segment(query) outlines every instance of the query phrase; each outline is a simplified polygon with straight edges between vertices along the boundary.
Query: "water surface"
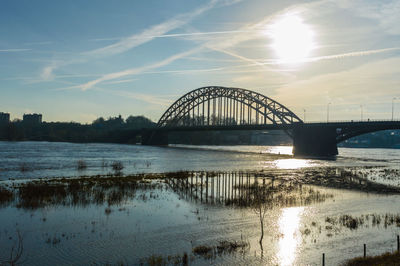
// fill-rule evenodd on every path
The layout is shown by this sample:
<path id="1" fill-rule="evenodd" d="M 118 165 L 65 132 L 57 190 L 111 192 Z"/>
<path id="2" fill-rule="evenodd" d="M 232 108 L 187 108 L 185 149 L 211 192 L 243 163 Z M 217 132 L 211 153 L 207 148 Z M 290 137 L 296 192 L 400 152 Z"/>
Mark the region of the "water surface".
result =
<path id="1" fill-rule="evenodd" d="M 139 264 L 154 255 L 164 257 L 188 254 L 193 265 L 215 264 L 272 265 L 321 265 L 322 252 L 326 254 L 327 265 L 335 265 L 355 256 L 362 255 L 364 242 L 369 256 L 396 249 L 396 236 L 400 231 L 399 161 L 400 150 L 372 149 L 339 149 L 340 155 L 334 160 L 302 159 L 291 157 L 291 147 L 235 146 L 198 146 L 151 147 L 136 145 L 52 143 L 40 142 L 0 142 L 0 185 L 9 189 L 14 186 L 15 198 L 0 205 L 0 260 L 8 256 L 12 247 L 17 245 L 17 230 L 21 233 L 24 248 L 23 259 L 28 265 L 113 264 Z M 187 173 L 152 175 L 139 186 L 112 182 L 96 183 L 94 177 L 87 177 L 91 186 L 79 186 L 69 183 L 72 177 L 103 175 L 124 180 L 123 176 L 141 173 L 165 173 L 189 169 Z M 249 247 L 240 251 L 208 258 L 193 254 L 193 248 L 201 245 L 216 246 L 221 241 L 245 241 Z M 53 193 L 32 195 L 20 189 L 21 184 L 44 177 L 52 181 L 46 185 L 59 184 L 57 177 L 67 177 Z M 259 216 L 254 207 L 260 194 L 266 207 L 263 246 L 259 245 L 260 231 Z M 123 165 L 122 172 L 116 171 L 111 166 L 115 161 Z M 88 168 L 78 169 L 78 162 L 83 160 Z M 21 201 L 25 196 L 28 204 Z"/>

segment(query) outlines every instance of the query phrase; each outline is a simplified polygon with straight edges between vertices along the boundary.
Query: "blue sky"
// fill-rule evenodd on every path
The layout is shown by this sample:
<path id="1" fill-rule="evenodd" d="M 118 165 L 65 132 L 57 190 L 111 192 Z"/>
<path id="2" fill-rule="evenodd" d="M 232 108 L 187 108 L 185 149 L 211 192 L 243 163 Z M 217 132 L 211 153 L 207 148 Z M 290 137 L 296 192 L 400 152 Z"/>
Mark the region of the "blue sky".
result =
<path id="1" fill-rule="evenodd" d="M 204 86 L 215 85 L 238 87 L 254 90 L 281 102 L 303 118 L 305 108 L 307 121 L 325 121 L 329 102 L 331 120 L 360 119 L 361 108 L 365 119 L 391 119 L 392 100 L 396 118 L 400 118 L 400 1 L 366 1 L 352 0 L 324 1 L 267 1 L 263 0 L 151 1 L 27 1 L 2 0 L 0 11 L 0 111 L 10 112 L 13 118 L 21 118 L 23 113 L 42 112 L 44 121 L 67 121 L 90 122 L 98 117 L 144 115 L 156 121 L 175 100 L 188 91 Z M 287 60 L 287 54 L 303 46 L 308 47 L 293 60 Z M 289 25 L 289 37 L 279 35 L 286 30 L 281 22 L 288 18 L 296 23 Z M 310 40 L 303 40 L 307 34 Z"/>

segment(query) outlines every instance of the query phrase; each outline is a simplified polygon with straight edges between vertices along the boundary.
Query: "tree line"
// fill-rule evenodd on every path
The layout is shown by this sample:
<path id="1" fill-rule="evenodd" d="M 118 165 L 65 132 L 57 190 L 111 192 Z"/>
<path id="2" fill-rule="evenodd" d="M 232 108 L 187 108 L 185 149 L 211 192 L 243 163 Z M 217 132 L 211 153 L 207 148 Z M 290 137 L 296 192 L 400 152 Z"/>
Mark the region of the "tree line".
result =
<path id="1" fill-rule="evenodd" d="M 83 143 L 86 142 L 99 142 L 122 143 L 135 143 L 140 142 L 140 136 L 143 128 L 153 128 L 157 125 L 149 119 L 143 116 L 129 116 L 126 120 L 119 116 L 106 119 L 102 117 L 95 120 L 90 124 L 82 124 L 74 122 L 44 122 L 35 124 L 29 123 L 19 120 L 14 121 L 4 125 L 0 126 L 0 140 L 13 141 L 48 141 L 71 142 Z"/>

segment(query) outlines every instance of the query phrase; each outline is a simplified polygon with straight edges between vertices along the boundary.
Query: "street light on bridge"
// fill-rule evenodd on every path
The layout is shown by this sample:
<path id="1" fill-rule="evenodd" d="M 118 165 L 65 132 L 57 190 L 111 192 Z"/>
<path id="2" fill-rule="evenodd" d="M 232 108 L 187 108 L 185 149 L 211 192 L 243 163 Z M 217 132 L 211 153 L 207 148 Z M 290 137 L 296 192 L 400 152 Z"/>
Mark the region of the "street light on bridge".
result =
<path id="1" fill-rule="evenodd" d="M 397 98 L 398 97 L 393 97 L 392 100 L 392 122 L 394 119 L 394 102 Z"/>
<path id="2" fill-rule="evenodd" d="M 330 101 L 327 105 L 327 122 L 329 122 L 329 107 L 331 104 L 331 103 Z"/>
<path id="3" fill-rule="evenodd" d="M 361 121 L 363 121 L 363 105 L 360 105 L 361 111 Z"/>
<path id="4" fill-rule="evenodd" d="M 303 109 L 304 113 L 304 122 L 306 122 L 306 109 Z"/>

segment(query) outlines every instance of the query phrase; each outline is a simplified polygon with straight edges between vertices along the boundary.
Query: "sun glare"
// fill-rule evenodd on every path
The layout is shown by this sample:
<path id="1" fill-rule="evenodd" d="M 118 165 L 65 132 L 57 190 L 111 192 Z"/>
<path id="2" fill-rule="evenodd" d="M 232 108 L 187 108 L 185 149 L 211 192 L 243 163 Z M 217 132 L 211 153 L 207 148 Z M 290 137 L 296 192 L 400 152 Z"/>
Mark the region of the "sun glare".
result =
<path id="1" fill-rule="evenodd" d="M 266 33 L 273 39 L 272 47 L 276 52 L 276 53 L 282 63 L 296 63 L 304 61 L 315 47 L 314 40 L 313 41 L 314 34 L 310 27 L 306 23 L 305 25 L 300 17 L 292 14 L 293 15 L 286 15 L 271 25 Z"/>
<path id="2" fill-rule="evenodd" d="M 279 250 L 277 256 L 281 265 L 292 265 L 297 255 L 297 248 L 300 243 L 301 239 L 301 235 L 299 231 L 300 221 L 300 216 L 305 208 L 302 207 L 295 208 L 291 208 L 283 209 L 282 214 L 279 220 L 279 225 L 282 236 L 279 241 Z"/>

